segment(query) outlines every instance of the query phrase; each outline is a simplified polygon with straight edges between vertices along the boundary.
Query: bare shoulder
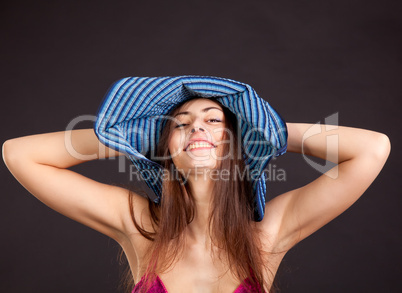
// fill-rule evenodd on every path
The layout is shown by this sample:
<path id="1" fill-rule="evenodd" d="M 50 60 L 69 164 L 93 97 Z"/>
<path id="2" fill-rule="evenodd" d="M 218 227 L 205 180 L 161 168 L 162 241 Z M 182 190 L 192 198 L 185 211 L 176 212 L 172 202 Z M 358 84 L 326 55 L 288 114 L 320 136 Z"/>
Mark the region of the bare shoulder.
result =
<path id="1" fill-rule="evenodd" d="M 293 235 L 288 235 L 285 230 L 283 226 L 283 220 L 290 202 L 293 195 L 296 191 L 292 190 L 277 196 L 271 200 L 266 203 L 265 209 L 265 213 L 264 217 L 262 221 L 257 223 L 258 227 L 262 233 L 262 241 L 265 247 L 274 252 L 283 252 L 285 253 L 297 243 L 297 240 L 292 238 Z"/>
<path id="2" fill-rule="evenodd" d="M 149 207 L 149 199 L 142 196 L 137 193 L 127 189 L 122 188 L 119 190 L 115 190 L 126 197 L 126 208 L 123 217 L 124 229 L 123 233 L 126 240 L 134 238 L 138 239 L 138 236 L 145 239 L 136 227 L 134 223 L 133 216 L 138 225 L 147 231 L 153 231 L 152 221 L 150 212 Z M 130 196 L 132 200 L 132 206 L 130 206 L 129 201 Z"/>
<path id="3" fill-rule="evenodd" d="M 142 196 L 132 191 L 125 189 L 120 189 L 121 195 L 125 194 L 127 201 L 123 219 L 124 232 L 121 238 L 117 241 L 123 249 L 135 279 L 139 279 L 142 271 L 140 269 L 143 262 L 143 259 L 149 249 L 151 241 L 144 237 L 136 227 L 134 223 L 133 216 L 140 227 L 148 232 L 155 232 L 154 227 L 152 224 L 151 214 L 149 208 L 149 199 Z M 132 206 L 130 206 L 127 196 L 131 196 L 132 202 Z"/>

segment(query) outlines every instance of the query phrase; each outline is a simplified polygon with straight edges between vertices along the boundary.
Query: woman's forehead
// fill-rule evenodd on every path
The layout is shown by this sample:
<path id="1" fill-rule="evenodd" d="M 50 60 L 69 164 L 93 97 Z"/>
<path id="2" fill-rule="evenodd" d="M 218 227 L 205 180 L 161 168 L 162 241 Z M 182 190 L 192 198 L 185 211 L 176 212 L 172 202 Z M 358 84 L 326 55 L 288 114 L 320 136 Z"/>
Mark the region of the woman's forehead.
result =
<path id="1" fill-rule="evenodd" d="M 184 111 L 184 110 L 195 109 L 202 109 L 199 107 L 207 107 L 212 106 L 210 107 L 215 107 L 222 110 L 220 103 L 209 99 L 201 98 L 197 98 L 189 101 L 180 106 L 177 110 Z"/>

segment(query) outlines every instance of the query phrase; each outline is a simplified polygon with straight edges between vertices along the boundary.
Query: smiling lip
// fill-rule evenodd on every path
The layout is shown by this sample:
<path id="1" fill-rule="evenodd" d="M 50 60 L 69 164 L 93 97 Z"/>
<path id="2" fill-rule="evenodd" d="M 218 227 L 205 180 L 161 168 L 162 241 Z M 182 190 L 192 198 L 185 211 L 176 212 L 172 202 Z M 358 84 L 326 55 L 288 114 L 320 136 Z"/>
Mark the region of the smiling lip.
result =
<path id="1" fill-rule="evenodd" d="M 199 139 L 197 140 L 193 140 L 189 141 L 189 142 L 184 150 L 184 151 L 188 151 L 188 148 L 192 143 L 197 142 L 205 142 L 211 145 L 209 146 L 211 147 L 200 147 L 191 149 L 190 151 L 195 150 L 202 149 L 206 149 L 215 148 L 216 146 L 214 144 L 207 140 Z"/>
<path id="2" fill-rule="evenodd" d="M 191 152 L 192 151 L 202 150 L 209 149 L 213 148 L 213 146 L 209 146 L 211 147 L 199 147 L 188 150 L 189 151 Z"/>

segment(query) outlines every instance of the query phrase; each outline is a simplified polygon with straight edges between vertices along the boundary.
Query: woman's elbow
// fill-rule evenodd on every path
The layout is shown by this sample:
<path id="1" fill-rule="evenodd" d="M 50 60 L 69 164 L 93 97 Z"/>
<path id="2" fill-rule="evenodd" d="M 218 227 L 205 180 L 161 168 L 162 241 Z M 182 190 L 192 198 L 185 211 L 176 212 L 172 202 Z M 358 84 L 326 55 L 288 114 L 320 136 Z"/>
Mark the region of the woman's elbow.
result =
<path id="1" fill-rule="evenodd" d="M 2 156 L 3 160 L 7 167 L 9 167 L 10 162 L 12 157 L 12 144 L 11 140 L 7 140 L 3 143 L 2 148 Z"/>
<path id="2" fill-rule="evenodd" d="M 16 139 L 9 139 L 4 142 L 2 146 L 2 157 L 4 162 L 6 166 L 10 169 L 13 164 L 20 158 L 21 158 L 22 154 L 18 152 L 19 147 L 17 141 L 16 143 Z"/>
<path id="3" fill-rule="evenodd" d="M 375 132 L 375 135 L 372 140 L 372 147 L 373 145 L 372 152 L 372 156 L 373 156 L 378 160 L 385 162 L 387 159 L 390 153 L 391 147 L 391 143 L 389 138 L 386 134 L 378 132 Z"/>
<path id="4" fill-rule="evenodd" d="M 382 133 L 379 133 L 378 143 L 379 145 L 379 154 L 387 158 L 389 156 L 391 149 L 391 143 L 389 138 L 386 134 Z"/>

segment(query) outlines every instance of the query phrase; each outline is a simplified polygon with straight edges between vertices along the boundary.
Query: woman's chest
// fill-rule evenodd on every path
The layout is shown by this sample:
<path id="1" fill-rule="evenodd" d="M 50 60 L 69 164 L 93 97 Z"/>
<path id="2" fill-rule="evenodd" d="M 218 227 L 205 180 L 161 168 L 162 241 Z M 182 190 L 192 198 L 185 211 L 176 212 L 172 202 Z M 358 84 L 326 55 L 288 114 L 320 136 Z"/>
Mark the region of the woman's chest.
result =
<path id="1" fill-rule="evenodd" d="M 206 292 L 210 293 L 225 292 L 232 293 L 237 289 L 240 283 L 232 273 L 230 272 L 228 264 L 216 258 L 208 251 L 200 249 L 187 249 L 183 254 L 183 256 L 173 265 L 172 269 L 164 273 L 159 276 L 163 282 L 168 292 L 184 292 L 188 293 L 195 292 Z"/>
<path id="2" fill-rule="evenodd" d="M 168 292 L 181 292 L 190 293 L 194 292 L 217 293 L 229 293 L 238 292 L 239 286 L 241 282 L 233 273 L 230 269 L 224 253 L 220 255 L 217 251 L 212 252 L 202 247 L 193 246 L 184 248 L 183 255 L 166 271 L 159 274 L 159 278 Z M 147 240 L 142 240 L 136 239 L 136 244 L 131 251 L 136 253 L 126 253 L 135 281 L 138 282 L 144 274 L 146 266 L 144 259 L 144 255 L 149 248 L 151 243 Z M 271 262 L 269 259 L 266 280 L 271 280 L 275 274 L 280 262 L 280 261 Z"/>

